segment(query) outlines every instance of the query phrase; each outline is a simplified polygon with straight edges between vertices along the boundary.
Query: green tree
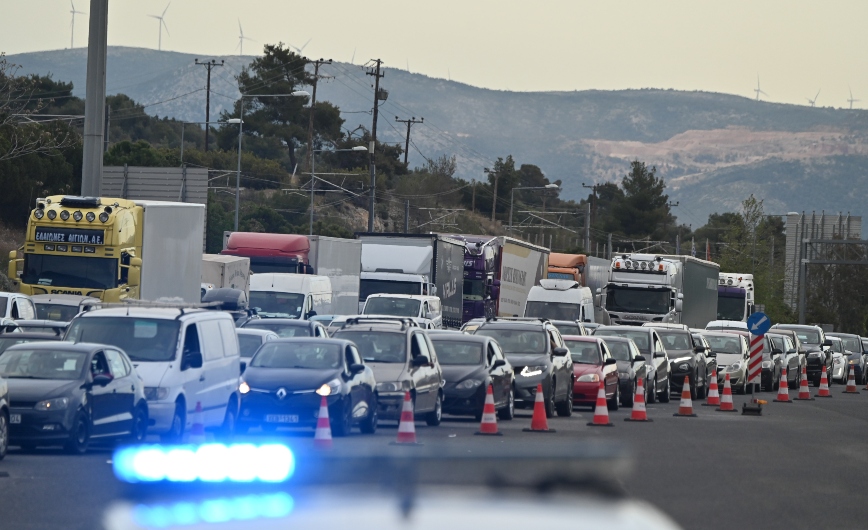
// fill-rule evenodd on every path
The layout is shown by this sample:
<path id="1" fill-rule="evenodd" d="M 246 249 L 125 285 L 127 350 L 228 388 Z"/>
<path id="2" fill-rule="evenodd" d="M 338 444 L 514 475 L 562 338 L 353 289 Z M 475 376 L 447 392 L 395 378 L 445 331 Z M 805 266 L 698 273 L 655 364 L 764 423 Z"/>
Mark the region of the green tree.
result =
<path id="1" fill-rule="evenodd" d="M 653 239 L 662 239 L 666 233 L 665 227 L 675 225 L 675 218 L 671 215 L 668 203 L 669 196 L 664 193 L 665 184 L 662 178 L 656 177 L 656 167 L 647 168 L 645 163 L 636 160 L 631 163 L 631 172 L 623 177 L 621 185 L 624 192 L 624 197 L 615 207 L 615 212 L 620 221 L 621 227 L 625 236 L 635 238 L 650 236 Z"/>

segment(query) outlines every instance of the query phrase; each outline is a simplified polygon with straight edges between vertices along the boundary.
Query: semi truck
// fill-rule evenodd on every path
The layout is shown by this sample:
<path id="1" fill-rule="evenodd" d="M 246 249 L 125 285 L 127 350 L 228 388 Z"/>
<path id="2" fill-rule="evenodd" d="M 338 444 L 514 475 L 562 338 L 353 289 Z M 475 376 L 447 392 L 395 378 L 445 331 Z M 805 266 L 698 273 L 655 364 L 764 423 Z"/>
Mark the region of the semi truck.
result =
<path id="1" fill-rule="evenodd" d="M 250 271 L 250 260 L 245 257 L 215 254 L 204 254 L 202 261 L 202 271 L 201 282 L 212 286 L 216 289 L 223 288 L 229 288 L 243 291 L 248 300 L 250 287 L 249 283 Z"/>
<path id="2" fill-rule="evenodd" d="M 730 273 L 719 273 L 717 316 L 717 320 L 745 321 L 754 311 L 755 304 L 754 293 L 754 283 L 752 274 Z"/>
<path id="3" fill-rule="evenodd" d="M 462 315 L 462 287 L 465 246 L 462 241 L 440 234 L 413 234 L 357 233 L 356 237 L 361 241 L 361 278 L 357 309 L 361 312 L 369 294 L 395 294 L 433 295 L 441 298 L 444 327 L 460 328 Z"/>
<path id="4" fill-rule="evenodd" d="M 226 239 L 226 248 L 221 251 L 222 255 L 242 256 L 249 258 L 251 271 L 254 275 L 260 273 L 293 274 L 313 274 L 329 278 L 332 295 L 331 312 L 342 315 L 356 315 L 359 311 L 360 270 L 362 247 L 361 241 L 354 239 L 346 239 L 321 236 L 309 236 L 294 234 L 255 233 L 247 232 L 231 232 Z"/>
<path id="5" fill-rule="evenodd" d="M 532 287 L 528 295 L 524 309 L 523 316 L 533 318 L 546 318 L 552 320 L 567 320 L 591 323 L 596 321 L 593 295 L 591 289 L 581 286 L 580 282 L 570 279 L 558 279 L 548 278 L 540 281 L 540 285 Z"/>
<path id="6" fill-rule="evenodd" d="M 95 297 L 104 302 L 117 302 L 129 299 L 156 300 L 163 298 L 172 298 L 194 303 L 200 301 L 200 293 L 205 206 L 200 204 L 55 195 L 38 200 L 29 217 L 24 245 L 20 250 L 10 252 L 9 277 L 16 280 L 19 292 L 30 295 L 45 294 L 68 294 Z"/>
<path id="7" fill-rule="evenodd" d="M 595 297 L 598 308 L 605 311 L 612 324 L 629 325 L 639 325 L 649 322 L 676 323 L 685 324 L 693 328 L 704 328 L 708 322 L 716 319 L 718 290 L 719 264 L 687 256 L 640 254 L 623 254 L 614 257 L 611 262 L 608 284 Z"/>
<path id="8" fill-rule="evenodd" d="M 521 315 L 530 290 L 544 278 L 549 266 L 549 249 L 523 241 L 504 236 L 449 235 L 465 243 L 462 324 L 474 318 L 490 318 L 494 316 L 516 316 Z"/>

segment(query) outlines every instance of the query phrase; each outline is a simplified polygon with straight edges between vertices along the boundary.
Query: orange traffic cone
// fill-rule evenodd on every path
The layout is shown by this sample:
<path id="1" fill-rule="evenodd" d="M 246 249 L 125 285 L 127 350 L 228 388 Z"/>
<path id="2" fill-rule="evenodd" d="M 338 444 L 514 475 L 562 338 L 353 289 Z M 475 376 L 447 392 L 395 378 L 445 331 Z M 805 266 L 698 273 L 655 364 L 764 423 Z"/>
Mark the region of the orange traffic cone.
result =
<path id="1" fill-rule="evenodd" d="M 206 439 L 204 428 L 203 410 L 201 403 L 197 401 L 193 417 L 193 421 L 189 435 L 189 443 L 194 444 L 200 444 L 205 443 Z"/>
<path id="2" fill-rule="evenodd" d="M 846 388 L 843 393 L 852 393 L 857 394 L 861 393 L 857 390 L 856 386 L 854 370 L 851 369 L 849 372 L 848 380 Z"/>
<path id="3" fill-rule="evenodd" d="M 816 397 L 832 397 L 829 388 L 827 373 L 825 365 L 822 368 L 820 384 L 819 390 Z"/>
<path id="4" fill-rule="evenodd" d="M 726 372 L 723 393 L 721 399 L 720 407 L 716 411 L 733 412 L 738 412 L 734 408 L 732 398 L 732 394 L 730 378 L 730 374 Z"/>
<path id="5" fill-rule="evenodd" d="M 416 440 L 414 412 L 413 405 L 409 391 L 405 393 L 402 410 L 399 423 L 396 441 L 391 443 L 394 445 L 421 445 Z"/>
<path id="6" fill-rule="evenodd" d="M 710 383 L 708 394 L 706 402 L 701 405 L 703 406 L 720 406 L 720 398 L 718 385 L 717 378 L 717 372 L 715 367 L 711 375 L 712 380 Z"/>
<path id="7" fill-rule="evenodd" d="M 498 431 L 496 417 L 496 413 L 493 395 L 493 389 L 490 383 L 487 388 L 479 431 L 474 434 L 479 435 L 493 435 L 500 436 L 503 434 Z"/>
<path id="8" fill-rule="evenodd" d="M 320 449 L 332 449 L 332 436 L 328 411 L 327 401 L 325 396 L 322 396 L 321 401 L 314 438 L 314 447 Z"/>
<path id="9" fill-rule="evenodd" d="M 595 410 L 592 422 L 587 423 L 588 426 L 610 426 L 614 425 L 609 421 L 608 409 L 605 394 L 605 385 L 604 381 L 600 381 L 600 384 L 597 397 Z"/>
<path id="10" fill-rule="evenodd" d="M 623 421 L 649 422 L 654 420 L 647 418 L 645 399 L 644 384 L 643 380 L 639 379 L 634 399 L 632 412 L 630 417 Z"/>
<path id="11" fill-rule="evenodd" d="M 675 416 L 697 417 L 693 410 L 692 402 L 690 392 L 690 385 L 689 376 L 685 376 L 683 383 L 682 394 L 678 412 L 672 416 Z"/>
<path id="12" fill-rule="evenodd" d="M 548 429 L 547 420 L 545 409 L 544 394 L 541 384 L 538 384 L 535 396 L 535 400 L 532 419 L 530 428 L 523 429 L 524 432 L 543 432 L 552 433 L 557 432 L 553 429 Z"/>
<path id="13" fill-rule="evenodd" d="M 788 386 L 787 373 L 786 368 L 782 368 L 782 370 L 780 378 L 778 395 L 774 401 L 777 402 L 783 402 L 792 403 L 792 401 L 789 397 L 788 390 Z"/>
<path id="14" fill-rule="evenodd" d="M 811 395 L 806 375 L 806 369 L 803 365 L 801 369 L 799 393 L 796 399 L 801 400 L 815 400 Z"/>

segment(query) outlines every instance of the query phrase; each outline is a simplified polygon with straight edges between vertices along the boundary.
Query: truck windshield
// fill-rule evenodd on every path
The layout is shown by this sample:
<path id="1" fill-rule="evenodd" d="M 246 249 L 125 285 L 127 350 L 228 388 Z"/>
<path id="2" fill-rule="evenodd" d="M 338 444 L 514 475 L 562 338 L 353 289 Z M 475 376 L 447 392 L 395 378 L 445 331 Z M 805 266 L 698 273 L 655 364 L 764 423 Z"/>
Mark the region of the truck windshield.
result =
<path id="1" fill-rule="evenodd" d="M 547 318 L 551 320 L 571 320 L 575 321 L 580 319 L 580 305 L 576 304 L 559 302 L 531 301 L 527 301 L 524 317 L 539 318 Z"/>
<path id="2" fill-rule="evenodd" d="M 419 317 L 421 301 L 416 299 L 381 297 L 373 297 L 367 300 L 364 309 L 364 314 L 369 315 L 385 315 L 405 317 Z"/>
<path id="3" fill-rule="evenodd" d="M 744 319 L 745 309 L 745 300 L 744 296 L 740 297 L 736 297 L 719 295 L 717 307 L 717 320 L 727 320 L 740 321 Z"/>
<path id="4" fill-rule="evenodd" d="M 464 300 L 480 301 L 484 299 L 485 293 L 485 280 L 464 280 L 463 297 Z"/>
<path id="5" fill-rule="evenodd" d="M 118 259 L 106 258 L 60 255 L 33 254 L 27 253 L 25 257 L 22 281 L 26 284 L 78 288 L 109 289 L 118 287 Z"/>
<path id="6" fill-rule="evenodd" d="M 112 345 L 125 351 L 133 362 L 163 362 L 175 360 L 180 322 L 173 320 L 127 317 L 95 317 L 83 318 L 79 317 L 73 321 L 66 335 L 65 340 L 76 342 L 86 342 Z"/>
<path id="7" fill-rule="evenodd" d="M 416 295 L 423 294 L 421 291 L 421 284 L 417 282 L 409 282 L 367 279 L 360 280 L 359 300 L 363 302 L 367 300 L 368 296 L 372 294 L 403 294 Z"/>
<path id="8" fill-rule="evenodd" d="M 305 295 L 300 293 L 273 292 L 265 291 L 251 291 L 250 296 L 249 307 L 256 308 L 259 315 L 268 318 L 300 318 L 304 303 Z"/>
<path id="9" fill-rule="evenodd" d="M 622 311 L 646 314 L 667 314 L 670 309 L 670 290 L 666 289 L 632 288 L 628 287 L 613 286 L 607 288 L 606 309 L 610 311 Z"/>

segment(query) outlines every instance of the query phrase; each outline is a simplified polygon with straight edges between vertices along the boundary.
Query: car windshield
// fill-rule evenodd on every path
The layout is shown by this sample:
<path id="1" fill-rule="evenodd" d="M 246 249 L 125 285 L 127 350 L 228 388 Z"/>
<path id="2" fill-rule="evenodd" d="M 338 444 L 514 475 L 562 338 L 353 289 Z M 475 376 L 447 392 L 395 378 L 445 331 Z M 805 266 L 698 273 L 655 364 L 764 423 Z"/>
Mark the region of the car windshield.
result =
<path id="1" fill-rule="evenodd" d="M 818 332 L 802 330 L 796 330 L 796 334 L 801 342 L 805 344 L 816 345 L 820 345 L 820 335 Z"/>
<path id="2" fill-rule="evenodd" d="M 281 338 L 306 337 L 311 336 L 311 326 L 305 323 L 283 323 L 271 321 L 267 319 L 249 321 L 244 327 L 247 328 L 264 329 L 275 333 Z"/>
<path id="3" fill-rule="evenodd" d="M 241 357 L 246 358 L 252 357 L 262 344 L 262 338 L 258 335 L 253 335 L 239 334 L 238 337 L 240 352 Z"/>
<path id="4" fill-rule="evenodd" d="M 439 341 L 435 338 L 431 338 L 441 365 L 482 365 L 482 344 L 478 342 L 461 342 L 449 340 L 443 340 Z"/>
<path id="5" fill-rule="evenodd" d="M 312 342 L 286 343 L 266 343 L 253 358 L 250 364 L 251 367 L 286 369 L 336 369 L 341 367 L 342 359 L 342 347 L 337 344 L 318 343 Z"/>
<path id="6" fill-rule="evenodd" d="M 632 330 L 628 328 L 624 329 L 617 328 L 607 329 L 602 329 L 598 328 L 593 335 L 604 336 L 617 336 L 632 339 L 640 351 L 645 353 L 650 352 L 650 344 L 649 333 L 646 331 Z"/>
<path id="7" fill-rule="evenodd" d="M 79 288 L 110 289 L 118 286 L 118 259 L 106 258 L 44 254 L 25 253 L 24 270 L 22 277 L 22 283 L 34 285 Z"/>
<path id="8" fill-rule="evenodd" d="M 43 303 L 35 303 L 37 316 L 38 319 L 47 320 L 69 322 L 79 313 L 79 306 Z"/>
<path id="9" fill-rule="evenodd" d="M 483 300 L 485 295 L 485 280 L 474 280 L 464 279 L 463 296 L 463 300 L 479 301 Z"/>
<path id="10" fill-rule="evenodd" d="M 740 354 L 741 352 L 740 338 L 738 336 L 726 337 L 720 336 L 706 335 L 705 337 L 714 352 L 718 353 L 733 354 Z"/>
<path id="11" fill-rule="evenodd" d="M 79 317 L 73 321 L 65 337 L 66 341 L 106 344 L 120 348 L 127 353 L 130 359 L 135 362 L 163 362 L 175 360 L 180 322 L 173 320 L 127 317 Z"/>
<path id="12" fill-rule="evenodd" d="M 361 279 L 359 289 L 359 300 L 364 303 L 371 294 L 400 294 L 417 295 L 422 294 L 422 284 L 418 282 L 408 282 L 368 279 Z"/>
<path id="13" fill-rule="evenodd" d="M 719 295 L 717 305 L 717 320 L 726 320 L 739 321 L 744 318 L 746 306 L 746 302 L 744 297 L 739 298 L 720 296 Z"/>
<path id="14" fill-rule="evenodd" d="M 571 303 L 536 301 L 528 301 L 525 310 L 525 316 L 535 318 L 547 318 L 553 320 L 578 320 L 580 316 L 580 305 Z"/>
<path id="15" fill-rule="evenodd" d="M 843 344 L 844 349 L 851 352 L 857 352 L 861 353 L 862 349 L 861 348 L 860 341 L 857 339 L 845 337 L 840 340 L 844 343 Z"/>
<path id="16" fill-rule="evenodd" d="M 82 376 L 82 371 L 88 356 L 86 352 L 55 350 L 22 350 L 6 351 L 0 358 L 0 375 L 9 378 L 47 379 L 64 380 L 75 380 Z"/>
<path id="17" fill-rule="evenodd" d="M 544 331 L 540 330 L 523 330 L 483 327 L 476 330 L 475 334 L 491 337 L 498 341 L 503 351 L 508 354 L 542 354 L 546 352 L 546 335 Z"/>
<path id="18" fill-rule="evenodd" d="M 578 324 L 574 323 L 555 323 L 554 325 L 559 331 L 563 335 L 582 335 L 581 329 Z"/>
<path id="19" fill-rule="evenodd" d="M 0 336 L 0 355 L 4 352 L 10 347 L 17 344 L 49 340 L 53 340 L 51 337 L 45 338 L 20 338 L 14 337 L 15 334 L 11 334 L 4 336 Z"/>
<path id="20" fill-rule="evenodd" d="M 622 341 L 606 341 L 606 344 L 613 358 L 622 361 L 631 361 L 631 350 L 628 342 Z"/>
<path id="21" fill-rule="evenodd" d="M 600 365 L 601 363 L 601 357 L 596 342 L 580 341 L 565 339 L 565 343 L 570 352 L 573 363 Z"/>
<path id="22" fill-rule="evenodd" d="M 833 339 L 831 340 L 832 344 L 831 349 L 834 352 L 839 353 L 843 353 L 844 351 L 843 344 L 841 340 L 837 340 Z"/>
<path id="23" fill-rule="evenodd" d="M 692 343 L 692 339 L 688 333 L 684 332 L 658 330 L 658 334 L 663 342 L 664 347 L 667 351 L 672 350 L 689 350 L 693 348 Z"/>
<path id="24" fill-rule="evenodd" d="M 406 334 L 397 332 L 375 331 L 364 331 L 342 330 L 335 333 L 335 338 L 353 341 L 357 346 L 365 362 L 392 363 L 404 363 L 407 355 L 406 348 Z"/>
<path id="25" fill-rule="evenodd" d="M 292 318 L 297 319 L 301 317 L 302 308 L 304 304 L 305 295 L 298 293 L 275 292 L 263 291 L 251 291 L 250 296 L 249 307 L 256 308 L 257 312 L 263 317 L 278 318 Z"/>
<path id="26" fill-rule="evenodd" d="M 610 311 L 622 311 L 646 314 L 665 314 L 669 312 L 671 292 L 667 289 L 632 288 L 615 286 L 607 288 L 606 309 Z"/>
<path id="27" fill-rule="evenodd" d="M 364 309 L 364 314 L 369 315 L 386 315 L 404 317 L 418 317 L 420 311 L 421 301 L 417 299 L 381 297 L 372 297 L 367 300 Z"/>

